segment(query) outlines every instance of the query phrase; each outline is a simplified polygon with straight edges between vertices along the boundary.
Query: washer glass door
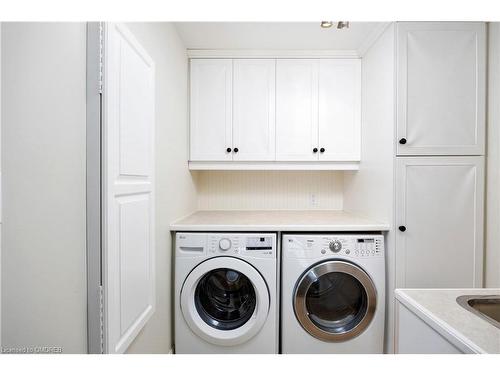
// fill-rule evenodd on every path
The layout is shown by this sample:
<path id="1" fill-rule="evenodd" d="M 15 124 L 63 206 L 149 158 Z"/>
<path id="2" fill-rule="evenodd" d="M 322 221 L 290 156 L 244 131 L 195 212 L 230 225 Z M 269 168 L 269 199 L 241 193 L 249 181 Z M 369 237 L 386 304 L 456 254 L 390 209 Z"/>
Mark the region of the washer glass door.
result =
<path id="1" fill-rule="evenodd" d="M 256 295 L 254 287 L 249 279 L 244 274 L 233 269 L 225 268 L 221 268 L 210 271 L 204 275 L 198 283 L 195 293 L 195 306 L 201 318 L 209 325 L 215 328 L 223 330 L 230 330 L 240 327 L 248 321 L 253 314 L 256 306 Z"/>
<path id="2" fill-rule="evenodd" d="M 376 303 L 376 292 L 373 282 L 366 272 L 356 265 L 342 261 L 327 261 L 311 267 L 302 277 L 295 290 L 294 304 L 296 316 L 303 328 L 311 335 L 321 340 L 337 342 L 351 339 L 361 334 L 373 319 Z"/>
<path id="3" fill-rule="evenodd" d="M 184 282 L 180 297 L 181 311 L 186 322 L 192 331 L 199 337 L 213 344 L 225 346 L 240 344 L 249 340 L 259 332 L 266 322 L 270 306 L 270 294 L 266 283 L 262 276 L 253 266 L 241 259 L 230 257 L 214 257 L 201 263 L 193 269 Z"/>

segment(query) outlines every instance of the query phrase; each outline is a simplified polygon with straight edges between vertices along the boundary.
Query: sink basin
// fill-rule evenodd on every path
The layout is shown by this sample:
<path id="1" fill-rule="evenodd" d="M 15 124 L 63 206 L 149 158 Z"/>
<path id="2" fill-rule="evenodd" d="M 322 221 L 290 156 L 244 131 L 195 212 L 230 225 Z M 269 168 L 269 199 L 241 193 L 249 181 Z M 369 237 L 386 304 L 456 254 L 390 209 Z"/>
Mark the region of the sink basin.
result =
<path id="1" fill-rule="evenodd" d="M 469 311 L 475 314 L 500 329 L 500 295 L 464 295 L 457 298 L 457 303 L 464 308 Z"/>

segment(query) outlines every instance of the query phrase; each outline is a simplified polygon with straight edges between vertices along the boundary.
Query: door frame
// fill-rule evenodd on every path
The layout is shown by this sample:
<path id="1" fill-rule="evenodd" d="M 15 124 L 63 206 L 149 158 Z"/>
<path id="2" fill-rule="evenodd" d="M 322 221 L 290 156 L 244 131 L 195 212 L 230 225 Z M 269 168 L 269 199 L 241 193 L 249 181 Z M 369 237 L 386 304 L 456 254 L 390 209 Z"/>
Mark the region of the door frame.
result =
<path id="1" fill-rule="evenodd" d="M 101 43 L 103 35 L 103 24 L 99 22 L 87 22 L 87 78 L 86 97 L 87 101 L 86 110 L 86 234 L 87 242 L 86 246 L 87 252 L 86 256 L 87 276 L 87 353 L 92 354 L 104 354 L 103 337 L 103 295 L 102 272 L 102 235 L 101 231 L 102 221 L 102 143 L 102 91 L 101 87 L 102 71 L 102 54 Z"/>

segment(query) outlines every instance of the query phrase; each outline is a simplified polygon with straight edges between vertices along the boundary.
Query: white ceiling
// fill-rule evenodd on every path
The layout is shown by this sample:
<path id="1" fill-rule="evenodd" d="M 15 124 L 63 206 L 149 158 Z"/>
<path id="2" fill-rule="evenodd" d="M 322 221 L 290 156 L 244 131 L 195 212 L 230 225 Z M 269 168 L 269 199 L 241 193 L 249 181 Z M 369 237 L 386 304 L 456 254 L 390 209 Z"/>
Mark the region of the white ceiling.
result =
<path id="1" fill-rule="evenodd" d="M 265 22 L 181 22 L 175 24 L 186 49 L 240 49 L 321 50 L 357 50 L 382 24 L 375 22 L 351 22 L 349 29 L 338 30 L 335 25 L 327 30 L 320 27 L 320 22 Z"/>

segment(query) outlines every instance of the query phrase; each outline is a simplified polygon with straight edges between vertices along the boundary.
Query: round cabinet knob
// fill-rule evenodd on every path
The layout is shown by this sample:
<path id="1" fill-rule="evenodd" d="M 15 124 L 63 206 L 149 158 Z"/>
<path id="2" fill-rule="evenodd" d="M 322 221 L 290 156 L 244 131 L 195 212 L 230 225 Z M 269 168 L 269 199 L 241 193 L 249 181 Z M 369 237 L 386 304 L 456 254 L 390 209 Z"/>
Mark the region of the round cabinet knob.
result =
<path id="1" fill-rule="evenodd" d="M 238 153 L 239 149 L 238 148 L 234 148 L 233 152 L 234 151 L 236 153 Z"/>
<path id="2" fill-rule="evenodd" d="M 233 150 L 232 149 L 228 147 L 226 150 L 228 154 L 229 153 Z"/>
<path id="3" fill-rule="evenodd" d="M 405 232 L 406 231 L 406 227 L 404 226 L 399 226 L 399 230 L 402 232 Z"/>
<path id="4" fill-rule="evenodd" d="M 399 141 L 399 143 L 403 145 L 407 143 L 407 142 L 406 138 L 401 138 Z"/>
<path id="5" fill-rule="evenodd" d="M 313 148 L 313 153 L 317 153 L 318 152 L 318 148 Z"/>
<path id="6" fill-rule="evenodd" d="M 230 249 L 231 247 L 231 240 L 226 238 L 222 238 L 219 242 L 219 248 L 224 251 L 226 251 Z"/>
<path id="7" fill-rule="evenodd" d="M 320 153 L 324 153 L 325 152 L 325 148 L 320 148 Z"/>
<path id="8" fill-rule="evenodd" d="M 329 247 L 332 252 L 337 253 L 342 249 L 342 245 L 340 241 L 336 240 L 333 241 L 329 243 Z"/>

